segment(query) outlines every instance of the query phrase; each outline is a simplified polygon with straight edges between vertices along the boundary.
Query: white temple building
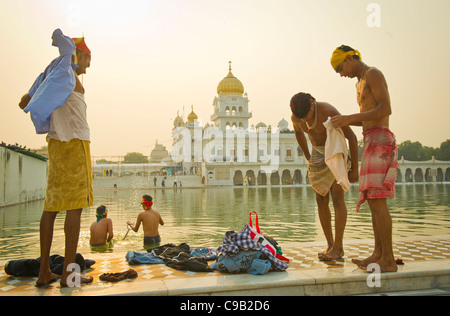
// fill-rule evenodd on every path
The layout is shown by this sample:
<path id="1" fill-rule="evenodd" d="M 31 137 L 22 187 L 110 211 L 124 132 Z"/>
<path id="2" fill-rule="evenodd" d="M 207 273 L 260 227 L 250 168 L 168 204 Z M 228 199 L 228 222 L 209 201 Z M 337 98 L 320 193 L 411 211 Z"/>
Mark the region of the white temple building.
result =
<path id="1" fill-rule="evenodd" d="M 253 113 L 249 111 L 249 99 L 241 81 L 232 74 L 230 61 L 229 74 L 220 81 L 217 87 L 217 94 L 212 101 L 213 111 L 210 122 L 201 127 L 193 107 L 185 122 L 178 114 L 175 120 L 172 133 L 173 145 L 171 156 L 174 163 L 185 173 L 202 174 L 207 185 L 274 185 L 307 182 L 307 162 L 298 144 L 293 130 L 288 129 L 289 124 L 285 119 L 281 119 L 275 128 L 262 122 L 255 125 L 248 125 Z"/>

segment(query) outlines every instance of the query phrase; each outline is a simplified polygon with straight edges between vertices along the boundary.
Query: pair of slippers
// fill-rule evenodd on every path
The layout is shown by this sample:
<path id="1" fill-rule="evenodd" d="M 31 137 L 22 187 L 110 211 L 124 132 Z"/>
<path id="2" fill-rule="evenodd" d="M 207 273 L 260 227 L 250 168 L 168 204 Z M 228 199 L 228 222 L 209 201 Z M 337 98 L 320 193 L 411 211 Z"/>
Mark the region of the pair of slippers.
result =
<path id="1" fill-rule="evenodd" d="M 99 276 L 99 279 L 103 281 L 114 282 L 118 282 L 127 279 L 132 279 L 137 278 L 138 275 L 136 271 L 132 269 L 123 272 L 117 273 L 103 273 L 103 274 Z"/>

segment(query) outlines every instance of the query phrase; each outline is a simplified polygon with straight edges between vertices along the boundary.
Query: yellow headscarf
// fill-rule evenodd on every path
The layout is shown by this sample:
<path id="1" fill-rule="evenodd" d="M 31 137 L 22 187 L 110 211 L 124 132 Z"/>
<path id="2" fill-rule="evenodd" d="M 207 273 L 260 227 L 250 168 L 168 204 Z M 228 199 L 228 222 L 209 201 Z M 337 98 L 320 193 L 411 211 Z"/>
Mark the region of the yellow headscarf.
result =
<path id="1" fill-rule="evenodd" d="M 335 49 L 330 60 L 332 66 L 335 71 L 339 65 L 340 64 L 346 59 L 346 57 L 350 55 L 350 56 L 357 55 L 359 56 L 360 60 L 362 60 L 361 55 L 358 50 L 353 50 L 346 52 L 339 48 Z"/>

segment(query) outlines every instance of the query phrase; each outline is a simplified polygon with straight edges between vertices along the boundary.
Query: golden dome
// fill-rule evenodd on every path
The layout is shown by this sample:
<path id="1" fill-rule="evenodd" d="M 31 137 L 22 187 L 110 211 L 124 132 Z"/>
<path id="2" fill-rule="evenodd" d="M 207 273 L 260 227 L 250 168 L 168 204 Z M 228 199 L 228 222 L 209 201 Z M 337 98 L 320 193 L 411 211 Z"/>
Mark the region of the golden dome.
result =
<path id="1" fill-rule="evenodd" d="M 228 95 L 232 94 L 241 95 L 244 93 L 244 89 L 243 85 L 239 79 L 238 79 L 232 74 L 231 69 L 231 62 L 230 60 L 229 72 L 227 76 L 218 84 L 217 88 L 217 92 L 219 95 L 221 91 L 223 95 Z"/>
<path id="2" fill-rule="evenodd" d="M 180 117 L 179 112 L 177 112 L 177 116 L 174 120 L 173 125 L 174 123 L 174 127 L 182 127 L 184 124 L 183 119 Z"/>
<path id="3" fill-rule="evenodd" d="M 194 121 L 198 119 L 198 116 L 194 113 L 193 109 L 193 105 L 190 107 L 192 108 L 192 112 L 188 115 L 188 121 L 190 122 Z"/>

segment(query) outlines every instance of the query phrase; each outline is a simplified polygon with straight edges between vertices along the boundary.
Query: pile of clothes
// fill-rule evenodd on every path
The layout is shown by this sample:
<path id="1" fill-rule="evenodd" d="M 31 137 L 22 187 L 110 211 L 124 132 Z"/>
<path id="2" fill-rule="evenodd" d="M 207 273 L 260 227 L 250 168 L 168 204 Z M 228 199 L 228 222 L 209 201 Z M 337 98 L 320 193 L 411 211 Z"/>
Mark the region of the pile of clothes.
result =
<path id="1" fill-rule="evenodd" d="M 270 238 L 266 237 L 277 250 L 275 255 L 265 247 L 250 238 L 250 227 L 245 225 L 243 231 L 237 233 L 231 230 L 225 234 L 222 244 L 217 249 L 202 247 L 190 247 L 186 242 L 178 245 L 172 244 L 168 244 L 145 251 L 129 251 L 126 255 L 126 259 L 129 265 L 148 264 L 164 264 L 169 267 L 179 270 L 185 270 L 197 272 L 210 272 L 215 270 L 232 273 L 244 272 L 252 274 L 265 274 L 271 270 L 278 271 L 285 271 L 288 267 L 288 260 L 282 256 L 281 249 L 275 240 Z M 213 264 L 207 265 L 210 260 L 214 260 Z"/>
<path id="2" fill-rule="evenodd" d="M 130 251 L 126 254 L 126 260 L 130 265 L 141 264 L 164 264 L 172 268 L 179 270 L 187 270 L 197 272 L 209 272 L 215 270 L 232 273 L 243 272 L 254 274 L 265 274 L 271 270 L 278 271 L 285 271 L 288 267 L 289 260 L 282 256 L 281 249 L 275 240 L 263 235 L 259 228 L 257 212 L 250 212 L 250 224 L 246 224 L 241 232 L 227 231 L 220 246 L 216 249 L 201 247 L 191 247 L 185 243 L 178 245 L 168 244 L 145 251 L 140 252 Z M 256 213 L 256 224 L 254 228 L 251 217 L 252 213 Z M 211 260 L 216 260 L 210 267 L 207 263 Z"/>
<path id="3" fill-rule="evenodd" d="M 270 250 L 259 242 L 252 239 L 250 235 L 252 231 L 247 223 L 241 232 L 230 231 L 226 232 L 222 243 L 217 250 L 218 254 L 218 258 L 212 265 L 213 268 L 222 272 L 245 272 L 253 274 L 264 274 L 268 272 L 272 269 L 275 271 L 285 271 L 288 267 L 289 260 L 283 257 L 281 250 L 276 241 L 266 236 L 264 237 L 277 249 L 277 253 L 273 254 Z"/>

